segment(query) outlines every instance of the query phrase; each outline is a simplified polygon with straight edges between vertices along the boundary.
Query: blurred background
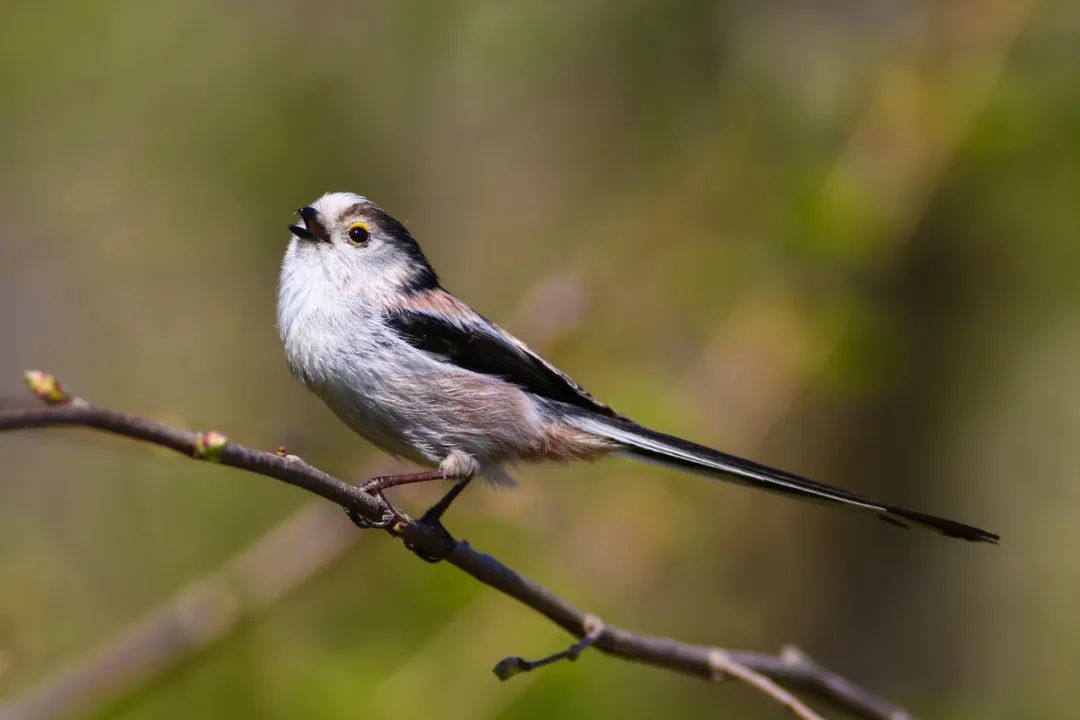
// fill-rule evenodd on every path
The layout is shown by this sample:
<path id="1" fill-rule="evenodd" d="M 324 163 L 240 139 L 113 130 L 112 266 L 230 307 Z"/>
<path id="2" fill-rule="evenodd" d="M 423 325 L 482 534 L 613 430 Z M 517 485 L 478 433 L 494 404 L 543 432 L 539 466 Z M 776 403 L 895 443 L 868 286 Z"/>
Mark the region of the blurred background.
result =
<path id="1" fill-rule="evenodd" d="M 1073 717 L 1079 644 L 1080 518 L 1080 242 L 1080 5 L 1064 0 L 741 2 L 150 2 L 70 0 L 0 6 L 0 396 L 6 406 L 30 404 L 20 372 L 41 367 L 93 401 L 268 449 L 282 446 L 350 480 L 401 467 L 357 439 L 289 376 L 274 326 L 277 271 L 293 209 L 331 189 L 365 193 L 409 225 L 452 290 L 539 349 L 611 406 L 649 425 L 833 483 L 1001 532 L 1003 547 L 970 545 L 625 461 L 518 469 L 515 493 L 472 487 L 447 518 L 452 531 L 612 623 L 697 643 L 771 651 L 787 642 L 920 716 L 940 718 Z M 565 646 L 568 637 L 540 617 L 451 568 L 416 562 L 384 534 L 358 534 L 338 510 L 286 485 L 81 430 L 6 434 L 0 442 L 0 697 L 21 698 L 124 633 L 158 632 L 159 659 L 118 666 L 108 680 L 66 684 L 67 699 L 36 708 L 110 718 L 413 716 L 431 711 L 443 718 L 670 716 L 782 717 L 783 711 L 752 692 L 591 655 L 499 684 L 489 670 L 504 655 L 540 656 Z M 420 512 L 443 488 L 396 490 L 401 506 Z"/>

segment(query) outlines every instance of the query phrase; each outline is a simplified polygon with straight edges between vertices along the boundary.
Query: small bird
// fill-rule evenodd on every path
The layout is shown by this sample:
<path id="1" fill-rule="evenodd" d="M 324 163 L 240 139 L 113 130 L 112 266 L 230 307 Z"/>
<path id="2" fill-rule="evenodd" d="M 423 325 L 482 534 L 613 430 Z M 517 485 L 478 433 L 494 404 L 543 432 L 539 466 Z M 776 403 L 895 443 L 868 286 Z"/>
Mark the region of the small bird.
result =
<path id="1" fill-rule="evenodd" d="M 290 225 L 292 236 L 282 263 L 277 319 L 286 357 L 294 375 L 317 395 L 352 429 L 389 453 L 435 469 L 409 474 L 373 478 L 361 487 L 381 502 L 385 514 L 379 523 L 352 516 L 362 527 L 388 527 L 399 516 L 382 491 L 401 484 L 441 479 L 457 481 L 451 490 L 422 519 L 441 529 L 439 518 L 472 477 L 481 476 L 495 486 L 513 486 L 505 467 L 523 462 L 580 460 L 615 454 L 794 497 L 863 511 L 895 525 L 923 528 L 966 540 L 998 543 L 999 535 L 961 523 L 885 503 L 646 428 L 614 411 L 525 345 L 441 287 L 438 276 L 405 226 L 364 196 L 341 192 L 327 194 L 297 211 L 304 224 Z"/>

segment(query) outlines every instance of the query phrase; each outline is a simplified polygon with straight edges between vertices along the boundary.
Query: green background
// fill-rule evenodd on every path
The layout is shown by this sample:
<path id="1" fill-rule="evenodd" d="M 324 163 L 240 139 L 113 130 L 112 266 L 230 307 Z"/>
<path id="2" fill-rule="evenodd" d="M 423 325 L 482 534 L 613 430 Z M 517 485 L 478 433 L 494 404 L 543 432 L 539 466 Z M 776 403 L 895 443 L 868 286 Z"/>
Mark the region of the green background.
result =
<path id="1" fill-rule="evenodd" d="M 293 209 L 331 189 L 364 193 L 408 223 L 452 291 L 538 348 L 613 407 L 648 425 L 830 482 L 1001 532 L 1002 547 L 970 545 L 619 460 L 562 467 L 519 467 L 517 492 L 472 488 L 447 519 L 453 531 L 611 623 L 698 643 L 772 651 L 787 642 L 921 716 L 941 718 L 1073 717 L 1079 660 L 1080 369 L 1080 5 L 1064 0 L 745 2 L 634 2 L 269 2 L 9 2 L 0 7 L 0 390 L 4 405 L 26 404 L 20 372 L 40 366 L 94 401 L 269 449 L 283 445 L 326 470 L 353 480 L 396 466 L 354 436 L 289 376 L 274 327 L 275 281 Z M 783 717 L 782 709 L 734 683 L 720 686 L 591 654 L 500 685 L 489 670 L 504 655 L 538 656 L 562 647 L 567 638 L 543 619 L 452 569 L 418 563 L 382 533 L 360 536 L 331 508 L 312 527 L 356 542 L 280 597 L 225 596 L 219 639 L 164 672 L 88 702 L 98 717 L 554 717 Z M 45 431 L 0 437 L 0 696 L 12 697 L 99 645 L 221 566 L 313 500 L 288 486 L 82 431 Z M 441 488 L 405 488 L 394 495 L 405 508 L 421 510 Z M 269 576 L 298 548 L 270 552 Z"/>

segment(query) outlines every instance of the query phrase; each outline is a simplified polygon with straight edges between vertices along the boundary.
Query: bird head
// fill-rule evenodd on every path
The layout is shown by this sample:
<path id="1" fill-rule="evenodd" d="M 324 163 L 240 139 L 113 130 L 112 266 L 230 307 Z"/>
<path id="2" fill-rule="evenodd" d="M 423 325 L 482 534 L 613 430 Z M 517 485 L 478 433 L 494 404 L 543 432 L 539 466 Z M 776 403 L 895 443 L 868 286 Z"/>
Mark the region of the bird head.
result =
<path id="1" fill-rule="evenodd" d="M 344 288 L 362 288 L 409 292 L 438 286 L 437 277 L 416 241 L 403 224 L 365 197 L 351 193 L 328 193 L 296 211 L 302 222 L 288 226 L 293 236 L 286 257 L 286 269 L 304 269 L 306 275 L 317 279 L 322 278 Z"/>

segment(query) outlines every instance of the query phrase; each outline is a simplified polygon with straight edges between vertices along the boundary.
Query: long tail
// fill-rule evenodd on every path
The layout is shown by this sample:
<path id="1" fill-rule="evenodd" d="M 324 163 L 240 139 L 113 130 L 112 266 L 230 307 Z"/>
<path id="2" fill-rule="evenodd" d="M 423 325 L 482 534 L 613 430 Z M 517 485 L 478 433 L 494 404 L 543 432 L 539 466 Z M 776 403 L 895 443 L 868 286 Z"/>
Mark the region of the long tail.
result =
<path id="1" fill-rule="evenodd" d="M 679 438 L 654 431 L 622 418 L 604 417 L 592 414 L 575 414 L 566 420 L 582 429 L 618 443 L 624 448 L 623 452 L 631 457 L 684 471 L 735 482 L 752 487 L 790 496 L 855 509 L 874 514 L 883 521 L 906 528 L 911 526 L 931 530 L 950 537 L 997 544 L 1000 539 L 997 534 L 950 520 L 880 502 L 847 490 L 833 487 L 796 475 L 711 449 Z"/>

